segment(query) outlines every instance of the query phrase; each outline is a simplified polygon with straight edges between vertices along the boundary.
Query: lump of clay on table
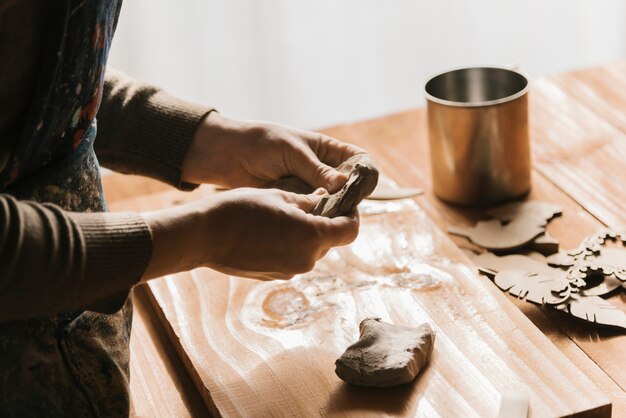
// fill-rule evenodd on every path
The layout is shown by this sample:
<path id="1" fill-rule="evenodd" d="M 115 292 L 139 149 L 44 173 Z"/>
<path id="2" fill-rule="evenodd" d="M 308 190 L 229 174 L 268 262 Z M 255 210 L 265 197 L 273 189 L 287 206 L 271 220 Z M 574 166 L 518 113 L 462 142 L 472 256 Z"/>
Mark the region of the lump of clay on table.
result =
<path id="1" fill-rule="evenodd" d="M 365 318 L 360 325 L 360 337 L 358 341 L 350 346 L 346 350 L 336 362 L 336 373 L 339 378 L 354 385 L 372 387 L 389 387 L 411 382 L 427 362 L 432 352 L 435 338 L 435 333 L 429 324 L 425 323 L 416 328 L 395 325 L 383 322 L 378 318 Z"/>

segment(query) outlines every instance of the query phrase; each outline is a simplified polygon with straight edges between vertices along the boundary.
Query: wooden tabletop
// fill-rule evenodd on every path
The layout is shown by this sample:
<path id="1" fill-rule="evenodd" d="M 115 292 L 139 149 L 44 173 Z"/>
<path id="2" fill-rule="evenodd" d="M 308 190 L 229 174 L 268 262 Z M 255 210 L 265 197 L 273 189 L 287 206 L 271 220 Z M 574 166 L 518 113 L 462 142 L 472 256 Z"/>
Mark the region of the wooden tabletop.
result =
<path id="1" fill-rule="evenodd" d="M 623 333 L 594 327 L 503 294 L 489 280 L 479 277 L 456 245 L 468 245 L 465 239 L 444 234 L 449 225 L 468 225 L 484 217 L 480 211 L 450 207 L 433 196 L 431 190 L 425 110 L 416 109 L 382 118 L 325 129 L 325 133 L 362 146 L 374 155 L 381 171 L 401 186 L 420 187 L 427 193 L 395 206 L 365 208 L 385 215 L 363 215 L 360 239 L 351 247 L 330 253 L 311 273 L 286 284 L 282 282 L 263 283 L 223 276 L 205 269 L 154 281 L 135 291 L 137 306 L 131 346 L 133 413 L 145 416 L 257 415 L 271 412 L 288 415 L 384 415 L 460 415 L 495 416 L 500 393 L 508 388 L 526 387 L 531 390 L 531 416 L 559 415 L 604 416 L 626 416 L 626 337 Z M 626 60 L 598 67 L 535 80 L 530 102 L 533 161 L 533 189 L 528 199 L 558 203 L 565 212 L 547 227 L 564 248 L 574 248 L 587 235 L 604 226 L 626 226 L 626 167 Z M 333 360 L 358 333 L 358 316 L 379 315 L 399 324 L 433 320 L 439 333 L 433 362 L 415 384 L 391 392 L 355 391 L 333 377 Z M 144 178 L 114 174 L 103 179 L 111 210 L 144 210 L 174 205 L 214 192 L 209 186 L 187 194 Z M 437 280 L 434 286 L 416 286 L 419 271 Z M 610 300 L 626 311 L 625 293 Z M 404 274 L 403 286 L 388 278 Z M 400 238 L 413 244 L 409 249 L 397 243 Z M 387 245 L 377 246 L 376 241 L 386 240 Z"/>

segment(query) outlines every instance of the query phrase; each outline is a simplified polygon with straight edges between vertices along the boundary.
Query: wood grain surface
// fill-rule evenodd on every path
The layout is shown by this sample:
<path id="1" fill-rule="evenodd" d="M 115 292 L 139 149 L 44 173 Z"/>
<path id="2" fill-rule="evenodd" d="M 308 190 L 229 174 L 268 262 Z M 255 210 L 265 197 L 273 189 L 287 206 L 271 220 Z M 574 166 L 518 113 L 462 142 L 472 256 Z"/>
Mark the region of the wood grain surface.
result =
<path id="1" fill-rule="evenodd" d="M 130 388 L 131 394 L 131 406 L 130 417 L 189 417 L 206 416 L 206 409 L 199 394 L 174 349 L 157 318 L 143 288 L 139 287 L 134 290 L 134 313 L 130 346 L 131 352 L 131 360 L 130 364 L 131 374 Z"/>
<path id="2" fill-rule="evenodd" d="M 525 388 L 531 392 L 531 416 L 556 416 L 586 413 L 590 416 L 610 416 L 610 399 L 579 370 L 490 282 L 479 277 L 464 255 L 412 200 L 402 202 L 368 203 L 362 208 L 362 225 L 359 237 L 353 245 L 330 252 L 312 272 L 288 281 L 262 282 L 227 276 L 205 269 L 150 282 L 153 297 L 190 373 L 210 406 L 226 416 L 240 416 L 391 415 L 496 416 L 501 392 Z M 417 325 L 427 320 L 438 332 L 433 359 L 416 383 L 395 389 L 375 390 L 350 387 L 334 375 L 334 361 L 358 335 L 358 323 L 366 316 L 377 316 L 397 324 Z M 153 195 L 123 203 L 123 207 L 144 210 L 170 205 L 176 192 Z"/>
<path id="3" fill-rule="evenodd" d="M 404 187 L 421 187 L 426 193 L 386 213 L 365 215 L 359 241 L 352 247 L 333 252 L 310 274 L 291 282 L 264 283 L 223 276 L 204 269 L 152 282 L 150 295 L 157 315 L 211 412 L 226 415 L 357 415 L 367 412 L 373 415 L 496 416 L 500 392 L 533 382 L 530 416 L 560 415 L 587 410 L 590 416 L 608 416 L 607 397 L 613 404 L 613 417 L 626 416 L 625 336 L 608 329 L 596 328 L 566 316 L 501 294 L 487 279 L 477 277 L 463 255 L 431 222 L 445 230 L 448 225 L 470 225 L 486 216 L 480 211 L 456 208 L 442 203 L 431 194 L 425 110 L 419 109 L 328 129 L 324 133 L 364 146 L 374 155 L 382 172 Z M 616 227 L 626 225 L 622 202 L 626 201 L 626 61 L 537 80 L 531 93 L 531 125 L 534 164 L 533 189 L 528 198 L 556 203 L 564 208 L 563 216 L 551 222 L 547 230 L 566 248 L 574 248 L 583 237 L 604 225 Z M 392 322 L 413 324 L 429 317 L 439 331 L 434 360 L 414 385 L 383 393 L 347 387 L 333 375 L 333 361 L 358 334 L 359 316 L 377 313 Z M 190 193 L 175 192 L 154 181 L 114 174 L 103 181 L 114 210 L 144 210 L 179 204 L 215 192 L 208 186 Z M 415 272 L 425 268 L 440 281 L 433 285 L 415 285 Z M 463 237 L 450 237 L 457 246 L 472 247 Z M 611 298 L 613 303 L 626 310 L 625 296 Z M 146 382 L 155 380 L 156 373 L 146 377 Z M 518 314 L 521 310 L 534 326 Z M 146 390 L 142 402 L 152 395 Z M 145 361 L 134 374 L 151 362 Z"/>
<path id="4" fill-rule="evenodd" d="M 467 226 L 488 218 L 482 210 L 461 208 L 446 204 L 433 195 L 430 185 L 430 166 L 429 162 L 425 110 L 419 109 L 361 123 L 334 127 L 326 130 L 327 134 L 364 146 L 376 157 L 381 172 L 391 177 L 404 186 L 418 186 L 427 192 L 416 199 L 422 209 L 445 231 L 451 225 Z M 512 299 L 519 309 L 546 335 L 612 399 L 615 417 L 626 416 L 626 375 L 622 372 L 626 366 L 626 352 L 623 348 L 626 343 L 626 335 L 611 329 L 595 327 L 573 319 L 559 312 L 541 308 L 528 302 Z M 549 233 L 560 241 L 562 248 L 575 248 L 584 238 L 604 225 L 553 183 L 535 170 L 532 180 L 532 190 L 527 199 L 559 204 L 564 211 L 563 216 L 555 218 L 548 226 Z M 611 298 L 612 303 L 626 311 L 626 298 L 623 293 L 619 296 Z M 450 234 L 451 239 L 462 248 L 474 247 L 465 239 Z"/>
<path id="5" fill-rule="evenodd" d="M 572 99 L 563 88 L 547 79 L 536 81 L 532 96 L 531 109 L 533 141 L 533 165 L 539 172 L 578 202 L 587 210 L 611 228 L 619 228 L 626 226 L 626 212 L 623 207 L 626 200 L 626 134 L 618 128 L 589 108 L 587 103 Z"/>

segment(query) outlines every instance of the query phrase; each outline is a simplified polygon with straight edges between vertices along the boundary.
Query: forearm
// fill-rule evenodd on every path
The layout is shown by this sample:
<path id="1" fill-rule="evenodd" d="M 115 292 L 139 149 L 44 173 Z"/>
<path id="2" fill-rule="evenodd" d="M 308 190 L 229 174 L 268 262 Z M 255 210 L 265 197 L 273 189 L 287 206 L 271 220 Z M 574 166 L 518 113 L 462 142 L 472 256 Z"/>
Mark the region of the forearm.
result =
<path id="1" fill-rule="evenodd" d="M 139 280 L 150 258 L 151 244 L 150 232 L 147 225 L 139 215 L 131 213 L 81 214 L 66 212 L 55 206 L 14 200 L 11 196 L 0 194 L 0 321 L 30 318 L 81 309 L 87 309 L 107 313 L 114 312 L 122 305 L 133 285 Z"/>
<path id="2" fill-rule="evenodd" d="M 204 116 L 212 110 L 211 108 L 184 101 L 171 96 L 156 86 L 138 82 L 118 71 L 107 69 L 103 94 L 102 104 L 97 115 L 98 123 L 98 138 L 95 143 L 96 153 L 102 165 L 121 172 L 150 176 L 180 188 L 191 187 L 182 183 L 180 173 L 182 163 L 197 127 Z"/>

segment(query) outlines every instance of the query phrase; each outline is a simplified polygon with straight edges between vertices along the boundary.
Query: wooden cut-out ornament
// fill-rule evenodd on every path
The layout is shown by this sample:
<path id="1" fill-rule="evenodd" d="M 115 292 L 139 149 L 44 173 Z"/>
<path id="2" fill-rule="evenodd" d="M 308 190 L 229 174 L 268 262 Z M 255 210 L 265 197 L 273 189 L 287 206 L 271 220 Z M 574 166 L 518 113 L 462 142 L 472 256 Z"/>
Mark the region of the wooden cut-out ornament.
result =
<path id="1" fill-rule="evenodd" d="M 354 385 L 372 387 L 389 387 L 411 382 L 417 375 L 427 362 L 432 352 L 435 339 L 435 333 L 429 324 L 425 323 L 416 328 L 395 325 L 384 322 L 379 318 L 365 318 L 360 324 L 360 337 L 358 341 L 350 346 L 346 350 L 336 362 L 336 373 L 339 378 Z"/>
<path id="2" fill-rule="evenodd" d="M 607 296 L 611 293 L 626 288 L 626 248 L 604 248 L 606 241 L 620 242 L 626 246 L 626 233 L 619 233 L 608 230 L 603 230 L 586 238 L 576 250 L 560 252 L 548 257 L 544 257 L 535 253 L 530 256 L 517 254 L 513 255 L 499 256 L 488 252 L 471 257 L 481 272 L 492 278 L 497 286 L 513 295 L 531 302 L 552 307 L 589 322 L 617 327 L 626 329 L 626 313 L 599 296 Z"/>
<path id="3" fill-rule="evenodd" d="M 528 246 L 528 250 L 535 251 L 547 256 L 557 253 L 559 250 L 559 241 L 551 236 L 546 230 L 544 233 L 533 240 Z"/>
<path id="4" fill-rule="evenodd" d="M 626 312 L 619 309 L 608 301 L 597 296 L 572 296 L 568 303 L 558 306 L 557 309 L 564 311 L 580 319 L 593 323 L 623 328 L 626 329 Z"/>
<path id="5" fill-rule="evenodd" d="M 552 274 L 552 272 L 559 270 L 549 267 L 545 261 L 545 257 L 538 253 L 518 254 L 512 254 L 503 256 L 499 256 L 490 252 L 485 252 L 481 254 L 470 256 L 470 258 L 478 267 L 481 272 L 493 278 L 496 273 L 508 270 L 520 270 L 529 273 L 539 273 Z"/>
<path id="6" fill-rule="evenodd" d="M 493 209 L 487 212 L 491 216 L 497 218 L 492 220 L 480 221 L 473 227 L 450 227 L 449 232 L 453 234 L 463 236 L 469 239 L 474 243 L 486 249 L 494 251 L 509 251 L 521 248 L 528 244 L 544 233 L 547 222 L 555 216 L 561 214 L 561 209 L 554 205 L 542 202 L 529 201 L 509 204 Z"/>
<path id="7" fill-rule="evenodd" d="M 565 273 L 557 270 L 553 275 L 533 273 L 529 273 L 522 270 L 505 270 L 496 274 L 494 280 L 495 284 L 501 289 L 519 298 L 539 304 L 558 305 L 568 300 L 571 294 L 572 289 Z"/>

